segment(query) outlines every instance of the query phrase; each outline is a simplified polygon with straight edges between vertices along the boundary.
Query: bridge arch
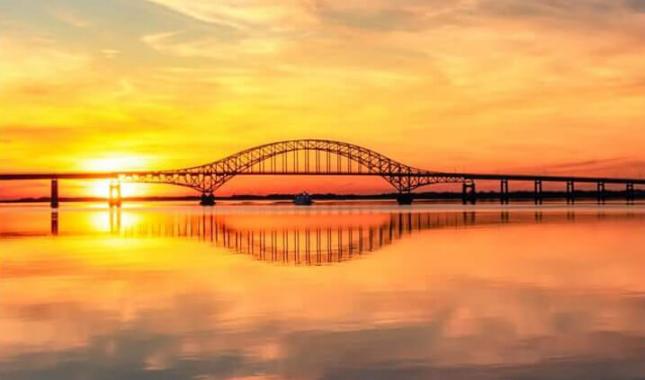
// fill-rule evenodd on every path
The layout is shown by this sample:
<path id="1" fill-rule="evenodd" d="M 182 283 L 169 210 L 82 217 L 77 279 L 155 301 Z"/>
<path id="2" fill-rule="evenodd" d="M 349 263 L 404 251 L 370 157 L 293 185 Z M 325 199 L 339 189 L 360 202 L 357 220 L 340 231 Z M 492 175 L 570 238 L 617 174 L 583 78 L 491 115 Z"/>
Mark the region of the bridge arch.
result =
<path id="1" fill-rule="evenodd" d="M 213 193 L 236 175 L 366 175 L 381 176 L 400 193 L 409 192 L 418 187 L 438 183 L 448 183 L 463 182 L 463 178 L 444 173 L 422 170 L 391 159 L 373 150 L 349 143 L 322 139 L 302 139 L 281 141 L 253 147 L 206 164 L 177 170 L 153 172 L 142 175 L 129 175 L 124 177 L 125 181 L 152 183 L 168 183 L 192 188 L 203 193 Z"/>

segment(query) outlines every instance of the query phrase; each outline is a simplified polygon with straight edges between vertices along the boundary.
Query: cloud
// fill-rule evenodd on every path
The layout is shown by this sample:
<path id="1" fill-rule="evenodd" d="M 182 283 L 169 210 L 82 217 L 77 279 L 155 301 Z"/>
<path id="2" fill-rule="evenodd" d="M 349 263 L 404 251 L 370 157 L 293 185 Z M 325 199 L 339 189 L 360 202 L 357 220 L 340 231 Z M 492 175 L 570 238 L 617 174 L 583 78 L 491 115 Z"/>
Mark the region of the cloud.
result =
<path id="1" fill-rule="evenodd" d="M 626 0 L 626 4 L 629 9 L 639 12 L 645 12 L 645 0 Z"/>
<path id="2" fill-rule="evenodd" d="M 114 49 L 103 49 L 99 51 L 103 54 L 103 56 L 108 59 L 112 59 L 116 58 L 120 53 L 121 55 L 121 51 Z"/>
<path id="3" fill-rule="evenodd" d="M 383 0 L 365 1 L 319 0 L 274 2 L 266 0 L 251 0 L 240 3 L 229 0 L 214 2 L 195 0 L 148 0 L 200 21 L 230 26 L 242 30 L 261 29 L 265 31 L 303 31 L 310 32 L 336 26 L 374 31 L 425 30 L 448 25 L 472 25 L 492 19 L 504 19 L 514 22 L 537 20 L 571 25 L 576 24 L 592 29 L 601 24 L 605 25 L 616 24 L 608 15 L 623 15 L 629 17 L 629 11 L 641 12 L 645 7 L 644 0 L 626 0 L 620 1 L 588 0 L 575 2 L 564 0 L 460 0 L 451 2 L 432 0 Z"/>
<path id="4" fill-rule="evenodd" d="M 0 86 L 6 88 L 18 84 L 28 82 L 40 85 L 60 83 L 70 77 L 74 77 L 76 73 L 83 73 L 90 63 L 90 57 L 86 54 L 63 49 L 54 40 L 39 38 L 26 38 L 20 39 L 13 37 L 4 37 L 0 42 L 0 70 L 3 74 L 0 78 Z"/>
<path id="5" fill-rule="evenodd" d="M 614 164 L 617 162 L 623 161 L 626 159 L 622 157 L 616 158 L 611 158 L 599 160 L 600 159 L 591 160 L 587 160 L 561 163 L 549 166 L 549 168 L 554 169 L 574 169 L 594 167 L 594 166 L 610 164 Z"/>
<path id="6" fill-rule="evenodd" d="M 398 31 L 417 32 L 446 27 L 472 24 L 475 17 L 476 0 L 439 1 L 435 0 L 405 0 L 401 1 L 381 0 L 367 2 L 363 1 L 317 0 L 310 9 L 322 23 L 331 26 L 335 25 L 358 30 L 377 32 L 394 32 Z"/>
<path id="7" fill-rule="evenodd" d="M 609 2 L 602 0 L 587 0 L 575 2 L 564 0 L 550 0 L 546 1 L 534 0 L 479 0 L 477 9 L 490 14 L 521 19 L 523 18 L 542 17 L 574 19 L 581 16 L 595 15 L 599 16 L 613 10 L 620 9 L 613 2 Z"/>
<path id="8" fill-rule="evenodd" d="M 198 0 L 147 0 L 163 6 L 201 21 L 229 26 L 239 29 L 263 28 L 267 30 L 276 31 L 288 30 L 304 21 L 306 14 L 300 2 L 291 0 L 282 2 L 266 0 L 248 0 L 241 2 L 230 0 L 224 0 L 215 2 Z"/>
<path id="9" fill-rule="evenodd" d="M 221 59 L 226 59 L 231 54 L 241 50 L 235 45 L 230 44 L 215 36 L 210 36 L 194 38 L 186 38 L 186 33 L 174 31 L 175 32 L 165 32 L 146 35 L 142 37 L 142 42 L 154 49 L 163 53 L 180 57 L 201 57 Z"/>
<path id="10" fill-rule="evenodd" d="M 56 8 L 51 10 L 52 15 L 57 19 L 62 22 L 69 25 L 73 26 L 77 28 L 86 28 L 91 25 L 91 22 L 87 19 L 83 17 L 73 10 L 68 8 Z"/>

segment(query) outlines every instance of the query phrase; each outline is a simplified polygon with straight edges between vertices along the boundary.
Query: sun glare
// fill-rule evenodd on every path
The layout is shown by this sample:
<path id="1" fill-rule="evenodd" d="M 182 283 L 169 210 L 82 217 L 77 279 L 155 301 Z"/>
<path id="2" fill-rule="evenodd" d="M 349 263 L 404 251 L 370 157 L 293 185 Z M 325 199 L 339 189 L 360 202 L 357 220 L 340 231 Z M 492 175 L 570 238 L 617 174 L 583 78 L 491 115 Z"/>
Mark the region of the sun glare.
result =
<path id="1" fill-rule="evenodd" d="M 100 172 L 111 172 L 120 171 L 141 170 L 147 168 L 148 160 L 140 156 L 124 154 L 112 154 L 94 158 L 89 158 L 82 161 L 81 169 L 85 171 Z M 110 180 L 97 180 L 88 182 L 86 192 L 88 196 L 108 198 L 109 194 L 109 188 Z M 123 197 L 145 196 L 146 192 L 140 184 L 126 183 L 121 183 L 121 193 Z"/>
<path id="2" fill-rule="evenodd" d="M 147 160 L 139 156 L 115 154 L 96 158 L 91 158 L 83 160 L 81 166 L 83 170 L 104 172 L 119 171 L 124 171 L 138 169 L 145 169 L 147 162 Z"/>
<path id="3" fill-rule="evenodd" d="M 109 195 L 109 190 L 110 180 L 96 180 L 94 181 L 87 182 L 86 192 L 88 196 L 94 197 L 107 198 Z M 146 191 L 142 188 L 142 184 L 122 182 L 121 185 L 121 194 L 124 198 L 148 195 Z"/>

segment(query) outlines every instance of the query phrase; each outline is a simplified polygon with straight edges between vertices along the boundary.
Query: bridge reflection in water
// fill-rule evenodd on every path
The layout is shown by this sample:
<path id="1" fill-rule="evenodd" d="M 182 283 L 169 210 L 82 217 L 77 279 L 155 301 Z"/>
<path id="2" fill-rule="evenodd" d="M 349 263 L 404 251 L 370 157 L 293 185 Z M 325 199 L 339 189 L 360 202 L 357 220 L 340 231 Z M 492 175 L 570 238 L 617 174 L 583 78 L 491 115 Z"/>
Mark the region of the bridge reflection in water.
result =
<path id="1" fill-rule="evenodd" d="M 110 233 L 126 238 L 181 238 L 198 240 L 239 253 L 252 256 L 258 260 L 299 265 L 322 265 L 350 260 L 383 248 L 412 234 L 428 230 L 444 228 L 471 228 L 475 226 L 490 226 L 514 223 L 574 222 L 578 218 L 610 218 L 615 213 L 589 213 L 528 211 L 522 212 L 497 211 L 493 212 L 394 212 L 326 211 L 319 213 L 266 213 L 262 214 L 216 213 L 158 213 L 146 216 L 135 211 L 131 215 L 139 216 L 135 222 L 122 223 L 130 211 L 123 211 L 119 208 L 112 208 L 109 215 Z M 56 231 L 52 220 L 52 234 L 58 231 L 58 217 L 56 216 Z M 620 213 L 620 217 L 625 217 L 625 213 Z M 635 217 L 640 214 L 629 214 Z"/>
<path id="2" fill-rule="evenodd" d="M 362 222 L 350 217 L 347 224 L 330 220 L 329 216 L 318 217 L 288 216 L 273 226 L 270 220 L 254 225 L 236 223 L 234 216 L 208 214 L 187 216 L 178 221 L 170 221 L 163 224 L 142 224 L 122 229 L 120 233 L 124 236 L 143 236 L 189 238 L 207 241 L 236 252 L 250 255 L 259 260 L 277 262 L 311 265 L 317 265 L 344 261 L 366 253 L 375 251 L 413 232 L 428 229 L 438 225 L 458 224 L 456 219 L 437 218 L 438 214 L 402 213 L 385 215 L 367 215 L 367 222 Z M 118 224 L 118 209 L 111 220 Z M 114 225 L 115 231 L 119 231 L 118 225 Z M 271 219 L 281 219 L 281 215 Z"/>

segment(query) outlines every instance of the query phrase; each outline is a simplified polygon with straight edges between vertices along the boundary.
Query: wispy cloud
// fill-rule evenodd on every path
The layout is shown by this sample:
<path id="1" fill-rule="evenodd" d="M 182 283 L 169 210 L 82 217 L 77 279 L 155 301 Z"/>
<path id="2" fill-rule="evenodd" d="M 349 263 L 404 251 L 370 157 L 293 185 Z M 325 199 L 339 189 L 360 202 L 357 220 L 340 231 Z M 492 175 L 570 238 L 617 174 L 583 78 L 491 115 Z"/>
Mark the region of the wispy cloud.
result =
<path id="1" fill-rule="evenodd" d="M 87 19 L 83 17 L 76 12 L 71 9 L 67 8 L 55 8 L 51 10 L 51 13 L 55 18 L 64 23 L 78 28 L 85 28 L 91 25 L 91 22 Z"/>
<path id="2" fill-rule="evenodd" d="M 628 7 L 632 10 L 639 12 L 645 12 L 645 1 L 643 0 L 626 0 L 625 2 Z"/>
<path id="3" fill-rule="evenodd" d="M 194 18 L 201 21 L 229 26 L 241 29 L 262 28 L 267 30 L 278 31 L 289 29 L 301 23 L 307 16 L 302 2 L 296 1 L 289 1 L 279 2 L 267 0 L 252 0 L 241 3 L 231 0 L 225 0 L 213 2 L 197 0 L 147 0 L 166 7 Z"/>

